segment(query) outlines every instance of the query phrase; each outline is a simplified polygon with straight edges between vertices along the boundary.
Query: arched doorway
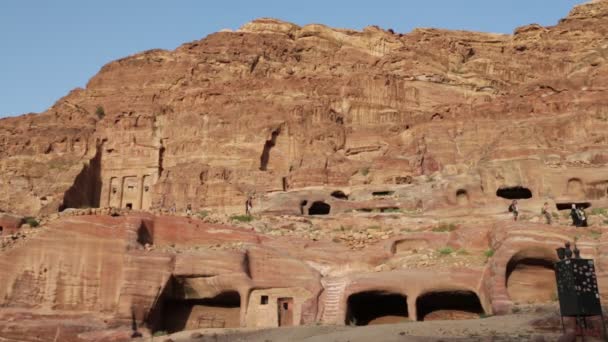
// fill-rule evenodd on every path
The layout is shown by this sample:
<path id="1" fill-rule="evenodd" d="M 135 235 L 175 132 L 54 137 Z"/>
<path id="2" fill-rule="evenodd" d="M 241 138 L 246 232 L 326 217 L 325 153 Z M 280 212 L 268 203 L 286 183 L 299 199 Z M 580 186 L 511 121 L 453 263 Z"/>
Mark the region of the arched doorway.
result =
<path id="1" fill-rule="evenodd" d="M 392 293 L 380 291 L 367 291 L 353 294 L 349 296 L 347 303 L 347 313 L 345 323 L 348 325 L 355 325 L 360 326 L 378 324 L 388 324 L 409 321 L 408 316 L 407 297 L 397 293 Z"/>
<path id="2" fill-rule="evenodd" d="M 480 314 L 484 313 L 481 303 L 477 295 L 471 291 L 438 291 L 426 293 L 420 296 L 416 299 L 417 317 L 418 321 L 429 320 L 447 320 L 470 319 L 478 318 Z"/>
<path id="3" fill-rule="evenodd" d="M 330 213 L 331 207 L 330 205 L 322 201 L 315 201 L 317 202 L 313 202 L 313 203 L 308 210 L 308 214 L 311 215 L 327 215 Z"/>
<path id="4" fill-rule="evenodd" d="M 463 189 L 458 189 L 456 192 L 456 201 L 459 206 L 465 206 L 469 204 L 469 196 L 467 190 Z"/>
<path id="5" fill-rule="evenodd" d="M 514 187 L 509 187 L 499 188 L 496 192 L 496 196 L 503 198 L 512 200 L 517 199 L 527 199 L 532 198 L 532 192 L 528 188 L 520 186 L 516 186 Z"/>
<path id="6" fill-rule="evenodd" d="M 556 260 L 555 252 L 544 248 L 539 247 L 526 249 L 519 252 L 514 255 L 507 264 L 506 269 L 506 285 L 508 294 L 512 301 L 517 303 L 550 302 L 556 298 L 556 283 L 554 271 L 554 263 Z"/>

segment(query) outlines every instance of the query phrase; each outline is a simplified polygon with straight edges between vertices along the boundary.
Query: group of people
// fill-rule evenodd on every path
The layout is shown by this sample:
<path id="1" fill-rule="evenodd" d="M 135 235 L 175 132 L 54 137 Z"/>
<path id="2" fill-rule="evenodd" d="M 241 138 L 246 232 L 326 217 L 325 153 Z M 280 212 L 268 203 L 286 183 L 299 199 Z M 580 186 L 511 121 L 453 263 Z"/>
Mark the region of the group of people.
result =
<path id="1" fill-rule="evenodd" d="M 573 223 L 574 226 L 579 227 L 586 227 L 588 226 L 586 214 L 583 208 L 581 207 L 577 207 L 576 204 L 572 204 L 571 212 L 570 215 L 572 219 Z"/>
<path id="2" fill-rule="evenodd" d="M 576 204 L 572 204 L 572 207 L 570 215 L 572 219 L 572 225 L 578 227 L 588 227 L 587 219 L 586 215 L 582 207 L 577 207 Z M 541 213 L 544 217 L 547 224 L 552 224 L 552 215 L 550 211 L 549 203 L 545 202 L 541 210 Z M 513 200 L 509 206 L 508 211 L 512 213 L 514 221 L 517 221 L 519 215 L 519 211 L 518 204 L 517 200 Z"/>

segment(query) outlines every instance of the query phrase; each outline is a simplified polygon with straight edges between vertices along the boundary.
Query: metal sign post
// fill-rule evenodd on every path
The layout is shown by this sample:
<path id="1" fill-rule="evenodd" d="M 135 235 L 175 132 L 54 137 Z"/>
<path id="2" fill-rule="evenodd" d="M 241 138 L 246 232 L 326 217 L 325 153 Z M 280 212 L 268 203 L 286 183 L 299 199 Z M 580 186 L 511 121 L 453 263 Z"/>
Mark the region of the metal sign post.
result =
<path id="1" fill-rule="evenodd" d="M 557 248 L 557 253 L 560 260 L 555 263 L 555 270 L 562 328 L 565 334 L 564 317 L 574 317 L 576 320 L 576 326 L 582 328 L 582 337 L 584 338 L 587 327 L 587 322 L 586 318 L 592 316 L 600 316 L 604 341 L 608 341 L 601 304 L 594 263 L 593 259 L 581 259 L 575 244 L 574 251 L 574 257 L 569 243 L 566 243 L 566 248 Z"/>

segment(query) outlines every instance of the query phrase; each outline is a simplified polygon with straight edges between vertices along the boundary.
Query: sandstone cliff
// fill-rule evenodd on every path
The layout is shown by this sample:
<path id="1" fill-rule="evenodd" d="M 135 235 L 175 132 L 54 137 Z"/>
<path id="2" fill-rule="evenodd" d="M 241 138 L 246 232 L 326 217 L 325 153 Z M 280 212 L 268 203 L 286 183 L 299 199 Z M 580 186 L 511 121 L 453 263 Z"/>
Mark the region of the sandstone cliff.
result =
<path id="1" fill-rule="evenodd" d="M 321 25 L 298 26 L 272 19 L 257 19 L 235 32 L 221 32 L 181 46 L 173 51 L 151 50 L 109 63 L 82 89 L 73 90 L 44 113 L 0 120 L 0 210 L 24 214 L 48 213 L 68 207 L 125 206 L 130 203 L 133 208 L 171 207 L 213 208 L 230 211 L 239 210 L 247 194 L 316 186 L 355 186 L 367 184 L 394 184 L 405 178 L 423 175 L 466 176 L 460 185 L 490 200 L 499 187 L 522 185 L 530 188 L 535 196 L 556 198 L 567 195 L 567 180 L 577 178 L 598 198 L 605 197 L 608 178 L 597 176 L 608 161 L 607 140 L 608 28 L 606 0 L 578 6 L 554 27 L 530 25 L 516 29 L 512 35 L 502 35 L 420 28 L 406 34 L 396 34 L 373 26 L 360 31 L 334 29 Z"/>

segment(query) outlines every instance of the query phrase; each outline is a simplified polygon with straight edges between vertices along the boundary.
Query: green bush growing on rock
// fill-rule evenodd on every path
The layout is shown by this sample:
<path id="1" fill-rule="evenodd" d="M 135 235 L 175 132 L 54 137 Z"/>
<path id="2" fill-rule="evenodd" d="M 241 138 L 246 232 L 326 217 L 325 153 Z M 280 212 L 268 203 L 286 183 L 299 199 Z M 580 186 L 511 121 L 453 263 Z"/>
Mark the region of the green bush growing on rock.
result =
<path id="1" fill-rule="evenodd" d="M 24 223 L 28 224 L 29 226 L 34 228 L 39 226 L 39 222 L 33 217 L 26 217 L 23 219 Z"/>
<path id="2" fill-rule="evenodd" d="M 452 248 L 450 247 L 443 247 L 445 248 L 440 248 L 438 251 L 440 255 L 444 256 L 452 254 L 454 252 Z"/>
<path id="3" fill-rule="evenodd" d="M 97 106 L 95 113 L 98 118 L 101 119 L 104 117 L 105 117 L 105 111 L 103 107 L 101 106 Z"/>
<path id="4" fill-rule="evenodd" d="M 493 249 L 489 249 L 485 251 L 484 254 L 487 258 L 489 258 L 493 256 L 495 252 Z"/>
<path id="5" fill-rule="evenodd" d="M 449 232 L 453 231 L 457 228 L 455 224 L 453 223 L 440 223 L 438 226 L 433 228 L 432 231 L 435 232 Z"/>
<path id="6" fill-rule="evenodd" d="M 234 216 L 230 216 L 230 219 L 234 221 L 243 222 L 250 222 L 254 220 L 253 216 L 249 215 L 232 215 Z"/>
<path id="7" fill-rule="evenodd" d="M 608 216 L 608 209 L 604 208 L 593 208 L 591 211 L 591 215 L 599 215 Z"/>
<path id="8" fill-rule="evenodd" d="M 597 240 L 601 237 L 602 233 L 601 231 L 593 230 L 591 230 L 590 233 L 591 237 L 596 240 Z"/>

